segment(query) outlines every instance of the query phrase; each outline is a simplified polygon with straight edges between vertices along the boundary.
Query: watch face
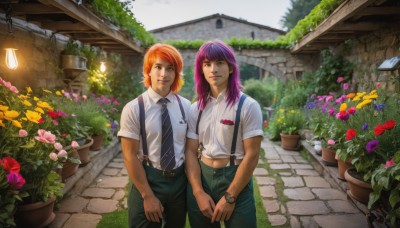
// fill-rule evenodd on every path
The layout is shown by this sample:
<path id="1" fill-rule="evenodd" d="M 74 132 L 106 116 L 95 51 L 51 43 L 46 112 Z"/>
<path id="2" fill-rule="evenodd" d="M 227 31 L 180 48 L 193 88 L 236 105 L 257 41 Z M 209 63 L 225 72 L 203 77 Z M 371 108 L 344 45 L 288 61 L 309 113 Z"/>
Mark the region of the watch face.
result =
<path id="1" fill-rule="evenodd" d="M 231 204 L 235 203 L 235 199 L 236 201 L 235 197 L 233 197 L 228 193 L 226 193 L 225 196 L 226 201 Z"/>

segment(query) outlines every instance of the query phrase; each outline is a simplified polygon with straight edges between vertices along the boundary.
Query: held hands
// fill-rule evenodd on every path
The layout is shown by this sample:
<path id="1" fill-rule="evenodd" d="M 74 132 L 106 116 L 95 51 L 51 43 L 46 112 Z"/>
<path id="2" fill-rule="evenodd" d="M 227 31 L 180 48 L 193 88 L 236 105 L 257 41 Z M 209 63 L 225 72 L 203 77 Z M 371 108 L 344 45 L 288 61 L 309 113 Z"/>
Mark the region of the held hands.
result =
<path id="1" fill-rule="evenodd" d="M 162 220 L 164 209 L 161 203 L 158 198 L 153 195 L 144 198 L 144 209 L 147 220 L 158 223 L 162 221 Z"/>

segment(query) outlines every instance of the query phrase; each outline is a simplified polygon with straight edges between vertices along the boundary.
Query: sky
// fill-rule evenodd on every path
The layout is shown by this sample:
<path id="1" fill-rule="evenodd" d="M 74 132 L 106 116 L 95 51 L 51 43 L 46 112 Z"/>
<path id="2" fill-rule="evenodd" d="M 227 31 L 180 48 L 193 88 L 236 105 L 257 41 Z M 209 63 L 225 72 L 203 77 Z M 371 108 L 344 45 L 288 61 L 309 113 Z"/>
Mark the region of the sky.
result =
<path id="1" fill-rule="evenodd" d="M 283 16 L 290 6 L 290 0 L 135 0 L 132 4 L 132 11 L 134 14 L 137 21 L 143 24 L 146 30 L 151 30 L 188 21 L 218 13 L 237 18 L 246 20 L 249 22 L 265 25 L 274 28 L 283 30 L 282 24 L 280 22 Z"/>

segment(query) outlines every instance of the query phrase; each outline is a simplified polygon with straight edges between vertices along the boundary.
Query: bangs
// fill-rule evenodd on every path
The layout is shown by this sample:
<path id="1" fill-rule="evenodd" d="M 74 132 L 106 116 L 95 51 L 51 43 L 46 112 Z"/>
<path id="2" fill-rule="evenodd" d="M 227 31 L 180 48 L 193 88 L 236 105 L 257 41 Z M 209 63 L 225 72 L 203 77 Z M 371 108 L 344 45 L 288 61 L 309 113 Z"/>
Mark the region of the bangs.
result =
<path id="1" fill-rule="evenodd" d="M 203 61 L 207 59 L 207 60 L 212 61 L 218 61 L 223 60 L 228 61 L 231 59 L 227 56 L 226 55 L 226 50 L 223 49 L 223 48 L 212 43 L 207 43 L 207 45 L 206 43 L 200 52 L 199 53 L 199 57 L 198 55 L 199 60 Z"/>

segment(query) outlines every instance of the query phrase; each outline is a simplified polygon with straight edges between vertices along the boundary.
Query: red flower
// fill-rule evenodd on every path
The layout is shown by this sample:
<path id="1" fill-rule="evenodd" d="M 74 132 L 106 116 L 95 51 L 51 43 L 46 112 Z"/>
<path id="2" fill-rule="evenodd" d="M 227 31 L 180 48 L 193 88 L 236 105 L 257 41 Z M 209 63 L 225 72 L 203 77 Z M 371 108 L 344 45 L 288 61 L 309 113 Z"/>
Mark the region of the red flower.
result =
<path id="1" fill-rule="evenodd" d="M 346 140 L 351 140 L 355 137 L 357 133 L 355 129 L 349 129 L 348 131 L 347 129 L 346 136 Z"/>
<path id="2" fill-rule="evenodd" d="M 355 114 L 356 112 L 356 108 L 354 107 L 352 107 L 348 109 L 348 113 L 351 114 Z"/>
<path id="3" fill-rule="evenodd" d="M 67 134 L 65 133 L 61 134 L 62 139 L 63 138 L 66 138 Z"/>
<path id="4" fill-rule="evenodd" d="M 374 133 L 375 135 L 379 135 L 383 134 L 386 129 L 385 129 L 384 125 L 380 124 L 378 125 L 374 128 Z"/>
<path id="5" fill-rule="evenodd" d="M 226 120 L 222 119 L 220 122 L 221 124 L 228 125 L 234 125 L 234 122 L 231 120 Z"/>
<path id="6" fill-rule="evenodd" d="M 268 121 L 264 121 L 264 127 L 268 127 Z"/>
<path id="7" fill-rule="evenodd" d="M 47 115 L 54 119 L 56 119 L 60 117 L 57 111 L 49 110 L 47 113 Z"/>
<path id="8" fill-rule="evenodd" d="M 19 173 L 20 169 L 20 164 L 14 159 L 10 157 L 5 157 L 2 159 L 2 163 L 1 163 L 4 169 L 9 172 Z"/>
<path id="9" fill-rule="evenodd" d="M 43 122 L 46 121 L 42 118 L 41 118 L 38 120 L 39 124 L 45 123 Z"/>
<path id="10" fill-rule="evenodd" d="M 387 130 L 392 129 L 395 125 L 396 124 L 395 120 L 390 120 L 386 122 L 385 122 L 383 126 L 384 129 Z"/>

